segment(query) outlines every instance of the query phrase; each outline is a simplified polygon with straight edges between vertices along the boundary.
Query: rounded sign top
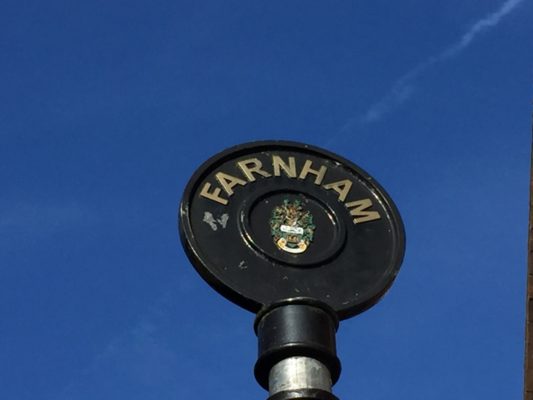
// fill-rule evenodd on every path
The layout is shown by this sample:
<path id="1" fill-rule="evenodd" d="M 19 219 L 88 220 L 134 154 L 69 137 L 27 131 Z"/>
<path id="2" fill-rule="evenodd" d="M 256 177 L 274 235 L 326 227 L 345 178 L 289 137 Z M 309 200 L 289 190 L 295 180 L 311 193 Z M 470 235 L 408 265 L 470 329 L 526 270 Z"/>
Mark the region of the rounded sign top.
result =
<path id="1" fill-rule="evenodd" d="M 258 312 L 262 307 L 278 301 L 304 297 L 321 301 L 332 307 L 341 319 L 356 315 L 376 303 L 391 285 L 401 265 L 405 244 L 403 224 L 394 204 L 384 190 L 364 171 L 352 163 L 327 151 L 309 145 L 280 141 L 245 143 L 217 154 L 202 165 L 193 176 L 186 187 L 180 207 L 180 236 L 189 258 L 202 277 L 214 288 L 233 302 L 253 312 Z"/>

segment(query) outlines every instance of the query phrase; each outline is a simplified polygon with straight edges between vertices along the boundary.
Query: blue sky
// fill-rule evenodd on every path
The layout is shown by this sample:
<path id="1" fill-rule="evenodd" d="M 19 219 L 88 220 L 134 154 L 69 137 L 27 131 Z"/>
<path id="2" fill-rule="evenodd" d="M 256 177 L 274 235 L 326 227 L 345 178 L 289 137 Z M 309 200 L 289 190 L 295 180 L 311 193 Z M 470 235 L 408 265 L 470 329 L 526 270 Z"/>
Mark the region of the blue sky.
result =
<path id="1" fill-rule="evenodd" d="M 197 276 L 180 247 L 175 218 L 182 191 L 192 172 L 209 156 L 234 144 L 261 139 L 297 140 L 324 147 L 354 161 L 374 176 L 395 200 L 406 226 L 408 252 L 397 280 L 383 300 L 368 312 L 342 323 L 337 336 L 343 371 L 334 391 L 341 399 L 513 399 L 522 396 L 522 378 L 533 55 L 533 3 L 524 0 L 446 1 L 427 0 L 346 2 L 288 1 L 251 2 L 139 1 L 43 2 L 4 0 L 0 16 L 0 323 L 0 397 L 7 400 L 26 400 L 267 398 L 252 376 L 257 344 L 252 327 L 253 315 L 225 301 Z"/>

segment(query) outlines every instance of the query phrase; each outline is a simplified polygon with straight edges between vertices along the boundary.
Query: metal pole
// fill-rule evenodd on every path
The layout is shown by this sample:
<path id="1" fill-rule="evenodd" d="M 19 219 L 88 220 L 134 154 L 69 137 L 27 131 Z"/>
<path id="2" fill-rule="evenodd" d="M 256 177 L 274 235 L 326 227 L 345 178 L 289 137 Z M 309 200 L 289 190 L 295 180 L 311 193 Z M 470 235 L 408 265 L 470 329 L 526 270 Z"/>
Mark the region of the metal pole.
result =
<path id="1" fill-rule="evenodd" d="M 269 394 L 272 396 L 284 391 L 293 391 L 303 389 L 317 389 L 330 392 L 332 387 L 331 376 L 329 370 L 324 364 L 319 361 L 309 357 L 301 357 L 298 356 L 285 359 L 274 365 L 270 371 L 269 376 Z"/>
<path id="2" fill-rule="evenodd" d="M 526 313 L 525 351 L 524 370 L 524 400 L 533 400 L 533 157 L 532 159 L 531 165 L 530 186 L 529 222 L 528 256 L 527 292 Z"/>
<path id="3" fill-rule="evenodd" d="M 331 393 L 332 385 L 339 379 L 341 366 L 336 354 L 335 334 L 338 326 L 338 320 L 335 312 L 326 305 L 315 300 L 300 298 L 278 303 L 265 308 L 257 316 L 255 326 L 259 344 L 259 355 L 254 371 L 258 383 L 269 391 L 269 400 L 295 400 L 300 399 L 313 400 L 339 400 Z"/>

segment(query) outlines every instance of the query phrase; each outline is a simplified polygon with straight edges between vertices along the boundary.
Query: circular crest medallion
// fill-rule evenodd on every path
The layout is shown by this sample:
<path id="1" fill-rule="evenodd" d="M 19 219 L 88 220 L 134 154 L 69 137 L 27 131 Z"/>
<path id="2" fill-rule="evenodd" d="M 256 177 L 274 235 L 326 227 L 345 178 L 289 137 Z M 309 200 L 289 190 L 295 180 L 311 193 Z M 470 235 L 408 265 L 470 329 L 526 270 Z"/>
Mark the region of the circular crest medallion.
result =
<path id="1" fill-rule="evenodd" d="M 245 144 L 231 148 L 211 158 L 198 169 L 186 187 L 180 207 L 179 218 L 180 236 L 189 258 L 199 273 L 212 287 L 237 304 L 255 313 L 264 306 L 280 301 L 303 297 L 322 301 L 332 307 L 341 319 L 356 315 L 376 303 L 391 285 L 400 267 L 404 252 L 404 231 L 401 219 L 391 199 L 373 178 L 354 164 L 325 150 L 295 142 L 271 141 Z"/>

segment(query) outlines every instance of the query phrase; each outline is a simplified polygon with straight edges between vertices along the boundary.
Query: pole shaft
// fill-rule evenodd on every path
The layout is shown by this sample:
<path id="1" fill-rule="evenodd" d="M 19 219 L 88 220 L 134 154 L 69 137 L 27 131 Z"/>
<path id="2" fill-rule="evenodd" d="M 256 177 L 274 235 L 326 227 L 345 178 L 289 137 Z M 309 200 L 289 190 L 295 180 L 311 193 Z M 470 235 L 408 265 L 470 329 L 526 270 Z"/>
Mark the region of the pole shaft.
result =
<path id="1" fill-rule="evenodd" d="M 528 263 L 527 286 L 526 317 L 525 347 L 524 374 L 524 400 L 533 400 L 533 157 L 531 162 L 530 183 L 529 219 L 528 240 Z"/>
<path id="2" fill-rule="evenodd" d="M 341 365 L 336 353 L 335 335 L 338 321 L 335 313 L 326 306 L 313 301 L 302 299 L 273 305 L 258 314 L 255 326 L 259 345 L 258 358 L 254 370 L 257 381 L 264 388 L 268 390 L 270 395 L 269 400 L 330 400 L 337 399 L 331 392 L 332 385 L 339 379 Z"/>
<path id="3" fill-rule="evenodd" d="M 269 393 L 271 396 L 280 392 L 301 389 L 319 389 L 330 392 L 332 385 L 330 372 L 326 366 L 319 361 L 308 357 L 290 357 L 279 362 L 271 368 L 269 375 Z"/>

